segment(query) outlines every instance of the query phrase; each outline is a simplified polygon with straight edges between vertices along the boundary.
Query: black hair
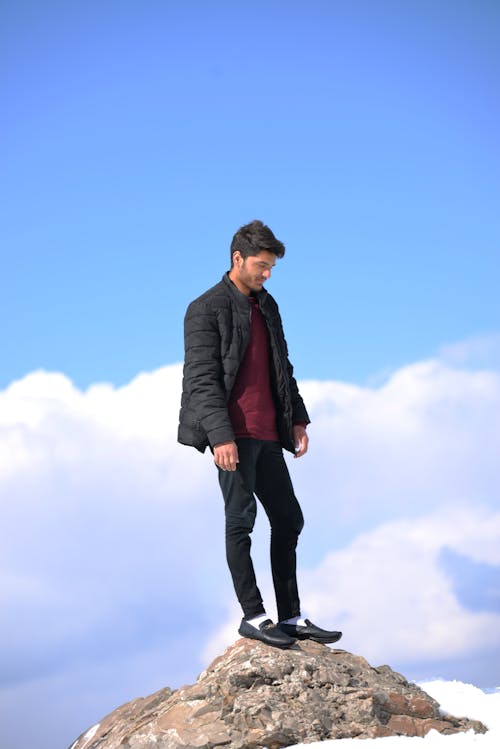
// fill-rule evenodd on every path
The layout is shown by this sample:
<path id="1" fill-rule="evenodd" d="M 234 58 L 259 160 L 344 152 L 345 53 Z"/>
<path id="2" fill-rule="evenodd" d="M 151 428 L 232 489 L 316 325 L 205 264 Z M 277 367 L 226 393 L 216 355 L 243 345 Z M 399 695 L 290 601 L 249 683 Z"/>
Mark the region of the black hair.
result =
<path id="1" fill-rule="evenodd" d="M 238 229 L 232 240 L 230 248 L 230 254 L 231 268 L 233 264 L 233 254 L 238 250 L 244 259 L 250 256 L 256 256 L 263 250 L 275 254 L 278 258 L 282 258 L 285 253 L 285 247 L 283 243 L 277 239 L 269 227 L 259 220 L 254 220 Z"/>

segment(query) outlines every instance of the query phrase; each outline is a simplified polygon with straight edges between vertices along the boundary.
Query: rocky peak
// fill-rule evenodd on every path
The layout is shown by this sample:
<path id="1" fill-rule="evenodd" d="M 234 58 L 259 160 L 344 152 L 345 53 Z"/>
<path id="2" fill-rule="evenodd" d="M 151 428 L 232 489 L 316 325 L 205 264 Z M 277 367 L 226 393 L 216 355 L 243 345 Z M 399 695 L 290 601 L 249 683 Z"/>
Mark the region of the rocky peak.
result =
<path id="1" fill-rule="evenodd" d="M 423 736 L 432 729 L 447 734 L 470 730 L 483 733 L 487 730 L 480 722 L 441 714 L 438 703 L 417 686 L 386 666 L 372 667 L 363 657 L 308 641 L 298 642 L 289 650 L 279 650 L 249 639 L 240 639 L 220 656 L 200 675 L 195 684 L 173 691 L 166 688 L 146 698 L 140 698 L 121 706 L 79 737 L 69 749 L 192 749 L 224 747 L 228 749 L 277 749 L 299 743 L 351 737 L 370 738 L 389 736 Z"/>

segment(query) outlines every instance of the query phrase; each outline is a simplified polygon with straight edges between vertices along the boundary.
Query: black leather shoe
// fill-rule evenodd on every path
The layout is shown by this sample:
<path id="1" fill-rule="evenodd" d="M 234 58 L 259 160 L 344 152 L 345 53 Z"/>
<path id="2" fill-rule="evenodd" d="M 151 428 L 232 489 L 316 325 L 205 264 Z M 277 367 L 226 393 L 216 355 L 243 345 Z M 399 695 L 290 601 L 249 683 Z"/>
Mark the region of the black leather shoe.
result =
<path id="1" fill-rule="evenodd" d="M 309 639 L 324 644 L 337 642 L 342 637 L 342 633 L 338 631 L 327 631 L 313 624 L 309 619 L 305 619 L 305 625 L 295 625 L 283 623 L 279 623 L 278 626 L 280 630 L 290 636 L 300 640 Z"/>
<path id="2" fill-rule="evenodd" d="M 277 626 L 269 619 L 264 621 L 257 627 L 251 624 L 243 618 L 238 631 L 241 636 L 261 641 L 269 645 L 281 648 L 287 648 L 292 646 L 295 642 L 295 638 L 286 633 Z"/>

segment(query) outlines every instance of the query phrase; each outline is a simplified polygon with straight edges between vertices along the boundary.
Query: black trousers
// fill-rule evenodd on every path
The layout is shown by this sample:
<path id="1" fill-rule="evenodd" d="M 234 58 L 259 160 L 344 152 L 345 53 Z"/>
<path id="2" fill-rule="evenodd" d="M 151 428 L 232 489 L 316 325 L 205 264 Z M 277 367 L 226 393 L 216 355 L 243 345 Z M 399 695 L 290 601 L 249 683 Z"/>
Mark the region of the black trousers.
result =
<path id="1" fill-rule="evenodd" d="M 250 535 L 254 526 L 257 508 L 255 496 L 259 499 L 269 519 L 271 528 L 271 566 L 279 621 L 301 615 L 296 575 L 296 549 L 298 537 L 304 525 L 302 512 L 295 495 L 281 446 L 278 442 L 249 439 L 237 439 L 239 462 L 236 472 L 224 471 L 219 468 L 219 480 L 225 504 L 226 532 L 226 555 L 237 597 L 247 619 L 263 614 L 265 610 L 257 583 L 250 553 L 251 545 Z"/>

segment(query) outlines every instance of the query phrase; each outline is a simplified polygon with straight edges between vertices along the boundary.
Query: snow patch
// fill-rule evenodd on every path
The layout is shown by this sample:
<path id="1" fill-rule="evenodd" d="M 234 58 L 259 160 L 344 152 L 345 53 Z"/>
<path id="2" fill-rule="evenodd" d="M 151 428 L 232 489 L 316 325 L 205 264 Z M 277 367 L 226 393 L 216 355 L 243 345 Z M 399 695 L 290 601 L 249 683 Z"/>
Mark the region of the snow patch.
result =
<path id="1" fill-rule="evenodd" d="M 75 749 L 75 747 L 79 745 L 79 749 L 83 749 L 95 735 L 99 729 L 100 723 L 98 723 L 91 727 L 82 737 L 78 739 L 71 745 L 70 749 Z"/>

